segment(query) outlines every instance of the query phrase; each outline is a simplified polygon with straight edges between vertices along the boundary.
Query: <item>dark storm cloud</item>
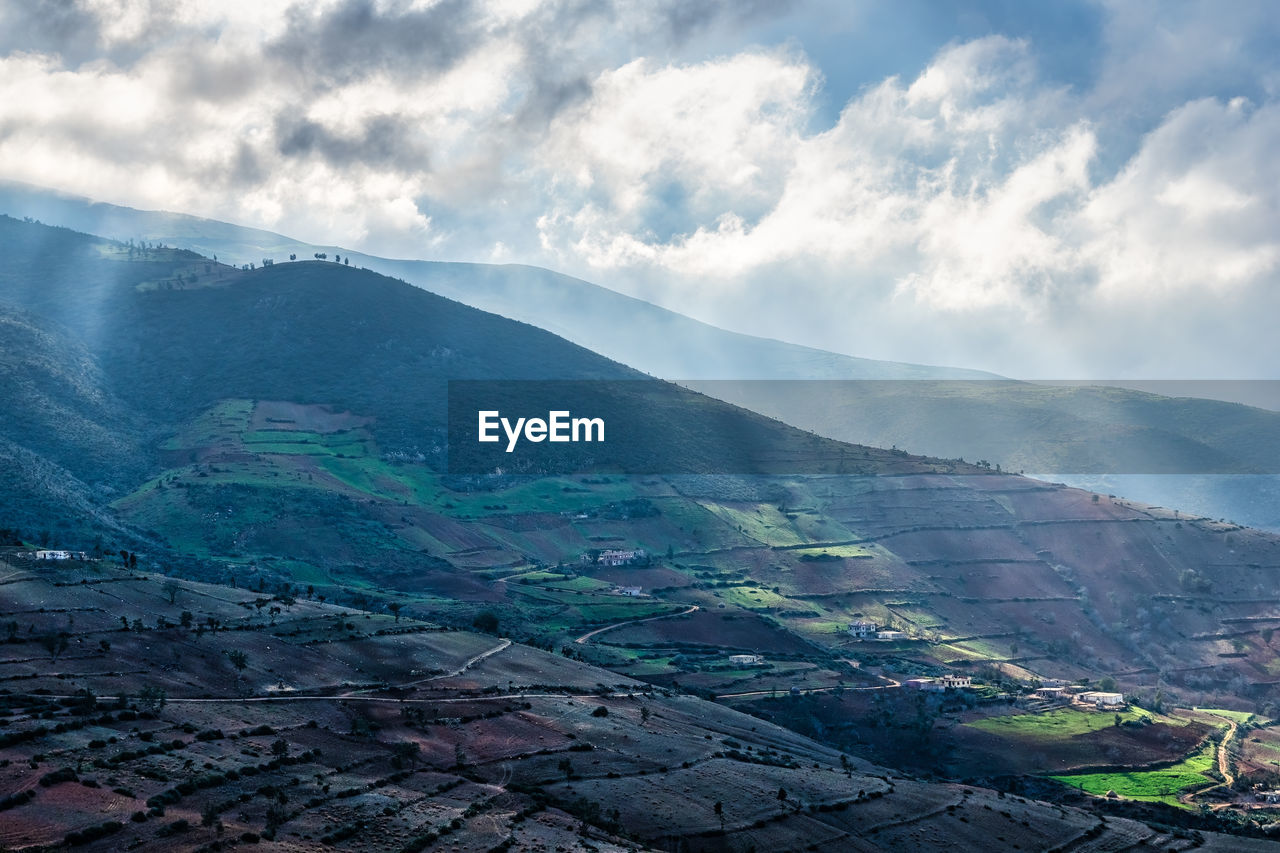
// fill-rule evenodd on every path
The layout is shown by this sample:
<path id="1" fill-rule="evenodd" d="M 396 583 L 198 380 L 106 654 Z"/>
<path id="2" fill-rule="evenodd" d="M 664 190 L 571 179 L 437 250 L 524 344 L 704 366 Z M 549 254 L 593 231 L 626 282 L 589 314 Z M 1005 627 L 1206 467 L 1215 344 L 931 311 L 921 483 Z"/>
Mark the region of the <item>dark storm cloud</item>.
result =
<path id="1" fill-rule="evenodd" d="M 464 59 L 483 41 L 478 11 L 473 0 L 445 0 L 426 9 L 381 10 L 370 0 L 347 0 L 317 16 L 305 2 L 289 9 L 287 31 L 264 49 L 267 56 L 288 68 L 318 82 L 345 83 L 379 70 L 402 76 L 444 72 Z"/>
<path id="2" fill-rule="evenodd" d="M 415 172 L 426 171 L 430 155 L 421 135 L 411 122 L 398 115 L 379 115 L 367 120 L 356 135 L 342 135 L 312 120 L 286 115 L 276 117 L 275 130 L 278 152 L 285 157 L 318 156 L 335 168 L 346 168 L 356 165 L 379 167 L 393 167 L 400 171 Z"/>

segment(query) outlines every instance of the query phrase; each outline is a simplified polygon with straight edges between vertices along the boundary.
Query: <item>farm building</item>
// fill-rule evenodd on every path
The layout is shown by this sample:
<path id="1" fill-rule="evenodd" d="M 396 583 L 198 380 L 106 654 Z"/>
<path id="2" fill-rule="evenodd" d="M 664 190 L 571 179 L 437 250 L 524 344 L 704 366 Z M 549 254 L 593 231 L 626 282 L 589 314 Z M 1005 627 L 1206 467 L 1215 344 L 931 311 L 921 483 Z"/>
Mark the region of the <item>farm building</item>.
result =
<path id="1" fill-rule="evenodd" d="M 65 550 L 39 550 L 35 552 L 35 559 L 40 560 L 66 560 L 75 559 L 83 561 L 88 559 L 86 552 L 77 552 Z"/>
<path id="2" fill-rule="evenodd" d="M 1051 701 L 1056 701 L 1065 699 L 1068 695 L 1065 688 L 1060 686 L 1053 687 L 1044 687 L 1038 688 L 1035 692 L 1035 697 Z"/>
<path id="3" fill-rule="evenodd" d="M 618 592 L 622 595 L 632 597 L 637 597 L 643 595 L 641 587 L 623 587 L 618 589 Z"/>
<path id="4" fill-rule="evenodd" d="M 972 687 L 972 679 L 970 676 L 950 675 L 942 675 L 937 681 L 945 688 L 960 689 L 966 689 Z"/>
<path id="5" fill-rule="evenodd" d="M 878 625 L 873 622 L 859 620 L 852 623 L 848 626 L 847 633 L 855 638 L 866 639 L 874 635 L 878 629 Z"/>
<path id="6" fill-rule="evenodd" d="M 628 564 L 643 559 L 647 553 L 642 549 L 636 549 L 634 550 L 606 550 L 601 552 L 597 561 L 599 563 L 608 566 L 619 566 Z"/>
<path id="7" fill-rule="evenodd" d="M 906 633 L 894 630 L 883 630 L 875 632 L 875 639 L 885 641 L 893 641 L 906 639 Z"/>
<path id="8" fill-rule="evenodd" d="M 915 677 L 903 681 L 901 685 L 905 688 L 927 691 L 941 691 L 945 689 L 942 683 L 937 679 L 929 677 Z"/>
<path id="9" fill-rule="evenodd" d="M 1093 691 L 1087 691 L 1075 695 L 1075 699 L 1082 703 L 1091 704 L 1099 708 L 1106 708 L 1121 707 L 1126 705 L 1123 693 L 1117 693 Z"/>
<path id="10" fill-rule="evenodd" d="M 752 654 L 729 655 L 729 660 L 731 664 L 740 665 L 756 665 L 763 662 L 761 656 Z"/>

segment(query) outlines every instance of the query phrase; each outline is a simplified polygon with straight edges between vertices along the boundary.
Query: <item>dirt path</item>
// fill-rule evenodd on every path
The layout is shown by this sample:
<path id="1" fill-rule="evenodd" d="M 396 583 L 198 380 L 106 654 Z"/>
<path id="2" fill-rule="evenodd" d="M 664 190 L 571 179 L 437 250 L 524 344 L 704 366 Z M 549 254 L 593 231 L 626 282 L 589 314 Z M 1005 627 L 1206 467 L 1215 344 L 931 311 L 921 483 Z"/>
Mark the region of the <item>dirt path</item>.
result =
<path id="1" fill-rule="evenodd" d="M 498 645 L 468 659 L 456 669 L 449 672 L 407 682 L 399 683 L 385 687 L 368 688 L 346 692 L 335 698 L 354 698 L 367 693 L 389 689 L 405 689 L 412 688 L 425 683 L 458 676 L 489 657 L 504 650 L 512 645 L 512 640 L 502 638 Z"/>
<path id="2" fill-rule="evenodd" d="M 1227 747 L 1237 734 L 1238 726 L 1234 720 L 1228 719 L 1229 729 L 1227 733 L 1219 743 L 1217 752 L 1218 770 L 1225 780 L 1224 784 L 1228 787 L 1234 786 L 1235 777 L 1230 773 Z"/>
<path id="3" fill-rule="evenodd" d="M 627 625 L 691 614 L 701 608 L 696 605 L 692 605 L 687 609 L 677 613 L 673 613 L 622 621 L 589 632 L 581 636 L 574 641 L 577 644 L 584 644 L 593 637 L 602 633 Z"/>
<path id="4" fill-rule="evenodd" d="M 1236 736 L 1238 732 L 1238 725 L 1235 720 L 1227 717 L 1219 717 L 1227 722 L 1228 730 L 1219 743 L 1216 751 L 1217 769 L 1225 781 L 1181 795 L 1178 800 L 1185 804 L 1193 804 L 1194 798 L 1224 787 L 1231 788 L 1235 782 L 1235 777 L 1230 771 L 1228 749 L 1231 742 Z M 1221 803 L 1212 805 L 1215 810 L 1234 805 L 1231 803 Z"/>

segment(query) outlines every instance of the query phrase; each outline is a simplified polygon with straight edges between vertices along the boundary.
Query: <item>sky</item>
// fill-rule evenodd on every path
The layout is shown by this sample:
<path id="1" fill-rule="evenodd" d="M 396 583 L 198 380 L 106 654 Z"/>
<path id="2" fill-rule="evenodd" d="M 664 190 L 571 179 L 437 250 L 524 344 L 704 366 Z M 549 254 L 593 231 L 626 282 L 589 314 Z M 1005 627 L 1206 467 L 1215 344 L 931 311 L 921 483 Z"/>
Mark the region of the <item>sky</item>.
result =
<path id="1" fill-rule="evenodd" d="M 363 0 L 212 2 L 205 0 L 0 0 L 0 176 L 139 208 L 191 213 L 390 257 L 532 264 L 556 269 L 729 328 L 861 356 L 979 368 L 1026 378 L 1280 378 L 1280 18 L 1271 2 L 840 0 Z"/>

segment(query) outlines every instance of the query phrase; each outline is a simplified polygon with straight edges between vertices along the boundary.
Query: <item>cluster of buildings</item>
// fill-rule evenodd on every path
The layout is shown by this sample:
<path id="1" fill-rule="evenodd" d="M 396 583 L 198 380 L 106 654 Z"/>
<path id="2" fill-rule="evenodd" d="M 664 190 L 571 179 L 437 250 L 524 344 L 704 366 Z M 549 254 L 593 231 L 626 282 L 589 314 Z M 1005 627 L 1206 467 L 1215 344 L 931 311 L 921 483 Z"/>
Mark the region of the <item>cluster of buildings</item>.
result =
<path id="1" fill-rule="evenodd" d="M 607 566 L 622 566 L 644 561 L 648 555 L 644 549 L 624 550 L 609 549 L 598 552 L 588 552 L 581 555 L 580 562 L 587 565 L 595 564 Z"/>
<path id="2" fill-rule="evenodd" d="M 968 689 L 972 687 L 972 677 L 948 674 L 937 677 L 917 677 L 904 680 L 902 684 L 903 688 L 940 692 L 949 689 Z"/>
<path id="3" fill-rule="evenodd" d="M 1098 691 L 1077 691 L 1064 683 L 1056 683 L 1046 684 L 1036 689 L 1033 695 L 1038 699 L 1046 701 L 1091 706 L 1100 710 L 1125 708 L 1127 702 L 1123 693 Z"/>
<path id="4" fill-rule="evenodd" d="M 36 550 L 33 555 L 36 560 L 70 560 L 89 561 L 88 553 L 82 551 L 57 550 Z"/>
<path id="5" fill-rule="evenodd" d="M 855 639 L 889 641 L 902 640 L 908 638 L 904 632 L 895 630 L 881 629 L 875 622 L 861 621 L 852 622 L 847 629 L 847 633 Z"/>

